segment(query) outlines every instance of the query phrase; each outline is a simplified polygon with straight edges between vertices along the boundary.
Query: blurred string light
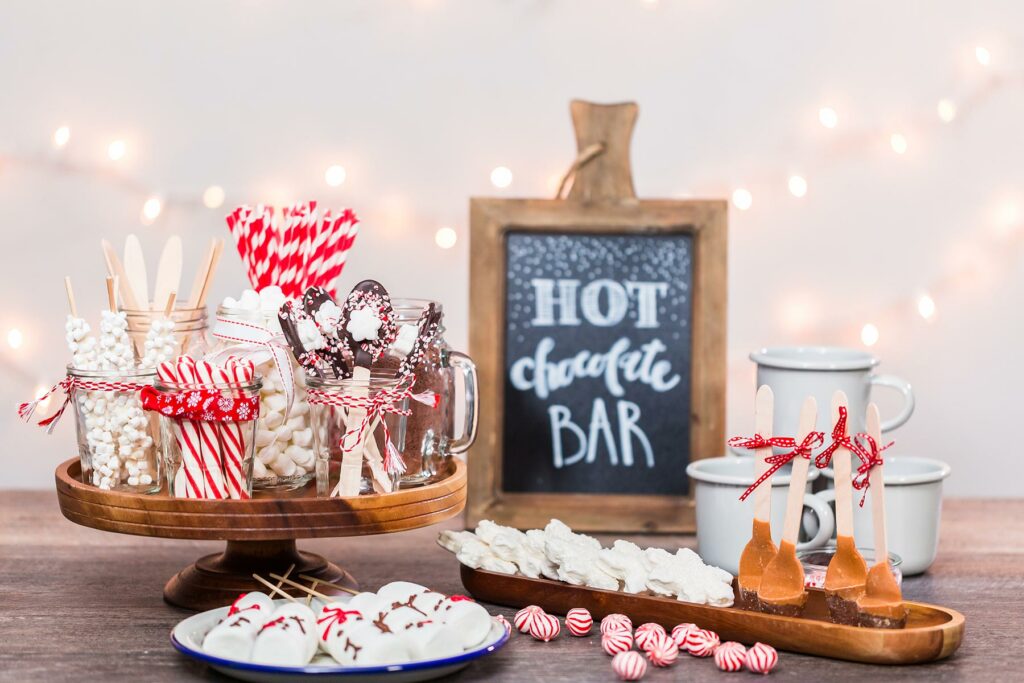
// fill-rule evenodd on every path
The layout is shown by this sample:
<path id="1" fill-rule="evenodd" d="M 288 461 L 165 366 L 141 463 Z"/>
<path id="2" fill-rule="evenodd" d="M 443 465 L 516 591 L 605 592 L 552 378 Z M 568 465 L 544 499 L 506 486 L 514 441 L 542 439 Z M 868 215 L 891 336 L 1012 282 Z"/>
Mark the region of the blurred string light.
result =
<path id="1" fill-rule="evenodd" d="M 753 197 L 751 192 L 744 188 L 736 188 L 732 194 L 732 203 L 739 211 L 747 211 L 753 206 Z"/>
<path id="2" fill-rule="evenodd" d="M 56 129 L 53 136 L 54 147 L 62 148 L 69 142 L 71 134 L 70 126 L 64 125 Z"/>
<path id="3" fill-rule="evenodd" d="M 975 49 L 975 57 L 977 61 L 981 66 L 988 67 L 991 61 L 991 53 L 986 47 L 978 46 Z"/>
<path id="4" fill-rule="evenodd" d="M 161 198 L 153 196 L 149 198 L 144 202 L 141 213 L 141 219 L 142 223 L 147 225 L 151 224 L 158 218 L 161 213 L 163 208 L 163 204 Z"/>
<path id="5" fill-rule="evenodd" d="M 838 115 L 835 109 L 828 107 L 823 107 L 819 109 L 818 116 L 821 125 L 828 129 L 834 129 L 838 124 Z"/>
<path id="6" fill-rule="evenodd" d="M 502 189 L 509 187 L 513 181 L 513 175 L 511 170 L 504 166 L 498 166 L 491 171 L 490 178 L 492 185 L 497 188 Z"/>
<path id="7" fill-rule="evenodd" d="M 118 139 L 110 142 L 107 148 L 107 155 L 110 160 L 114 161 L 118 161 L 124 158 L 127 150 L 126 143 L 122 140 Z"/>
<path id="8" fill-rule="evenodd" d="M 878 342 L 880 334 L 877 326 L 871 323 L 866 323 L 861 330 L 861 340 L 864 345 L 869 346 L 873 346 Z"/>
<path id="9" fill-rule="evenodd" d="M 908 143 L 906 137 L 900 133 L 894 133 L 890 135 L 890 146 L 895 153 L 901 155 L 905 154 L 908 148 Z"/>
<path id="10" fill-rule="evenodd" d="M 805 196 L 808 190 L 808 185 L 806 179 L 799 175 L 792 175 L 788 181 L 788 189 L 793 196 L 797 198 L 801 198 Z"/>
<path id="11" fill-rule="evenodd" d="M 217 185 L 212 185 L 205 189 L 203 193 L 202 200 L 204 206 L 210 209 L 215 209 L 221 207 L 225 200 L 225 192 L 223 188 Z"/>
<path id="12" fill-rule="evenodd" d="M 17 350 L 23 345 L 24 340 L 24 336 L 20 329 L 16 328 L 11 328 L 7 334 L 7 342 L 10 348 Z"/>
<path id="13" fill-rule="evenodd" d="M 950 123 L 955 120 L 957 112 L 956 104 L 952 100 L 943 98 L 937 103 L 937 114 L 940 120 L 944 123 Z"/>
<path id="14" fill-rule="evenodd" d="M 437 246 L 443 249 L 449 249 L 455 246 L 457 242 L 458 236 L 456 232 L 452 227 L 444 226 L 439 228 L 435 234 L 435 242 Z"/>
<path id="15" fill-rule="evenodd" d="M 333 187 L 337 187 L 341 185 L 345 182 L 347 175 L 345 168 L 339 165 L 332 165 L 326 169 L 324 176 L 327 185 Z"/>
<path id="16" fill-rule="evenodd" d="M 931 320 L 934 316 L 936 312 L 936 305 L 931 296 L 925 294 L 920 296 L 917 302 L 917 310 L 921 317 L 927 320 Z"/>

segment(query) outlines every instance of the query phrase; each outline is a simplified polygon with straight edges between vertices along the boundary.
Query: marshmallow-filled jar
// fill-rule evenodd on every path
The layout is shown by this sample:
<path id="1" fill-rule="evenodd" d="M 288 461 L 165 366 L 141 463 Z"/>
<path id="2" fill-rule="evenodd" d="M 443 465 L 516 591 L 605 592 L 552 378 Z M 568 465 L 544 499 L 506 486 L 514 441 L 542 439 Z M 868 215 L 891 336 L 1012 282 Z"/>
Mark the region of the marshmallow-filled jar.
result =
<path id="1" fill-rule="evenodd" d="M 416 382 L 413 388 L 416 392 L 430 391 L 440 396 L 437 408 L 413 402 L 400 447 L 405 456 L 407 470 L 399 479 L 399 487 L 406 488 L 429 483 L 443 475 L 447 459 L 454 454 L 461 454 L 468 450 L 476 435 L 478 398 L 475 365 L 467 355 L 453 350 L 443 336 L 445 329 L 442 321 L 429 341 L 422 359 L 414 369 Z M 421 299 L 393 298 L 392 302 L 399 327 L 398 337 L 378 365 L 395 372 L 411 348 L 420 318 L 430 304 L 443 315 L 441 303 Z M 460 403 L 457 387 L 460 376 L 464 388 Z M 461 429 L 457 435 L 455 426 L 457 414 L 461 414 Z"/>
<path id="2" fill-rule="evenodd" d="M 173 333 L 176 344 L 171 357 L 187 355 L 197 358 L 202 357 L 209 349 L 207 308 L 199 308 L 175 307 L 168 317 L 174 322 Z M 146 338 L 154 321 L 165 319 L 162 303 L 157 310 L 139 310 L 125 309 L 128 331 L 137 349 L 141 350 L 145 348 Z"/>
<path id="3" fill-rule="evenodd" d="M 390 371 L 372 370 L 368 379 L 330 379 L 307 377 L 308 389 L 324 399 L 311 400 L 310 406 L 317 462 L 316 466 L 317 496 L 339 495 L 334 491 L 339 482 L 344 455 L 343 442 L 355 450 L 361 442 L 363 449 L 359 478 L 358 495 L 374 493 L 374 472 L 369 461 L 382 462 L 387 447 L 382 422 L 387 425 L 387 430 L 399 456 L 408 467 L 409 461 L 402 449 L 408 418 L 396 412 L 384 412 L 375 419 L 368 418 L 364 411 L 348 407 L 343 403 L 353 401 L 373 401 L 383 392 L 394 390 L 398 387 L 398 381 Z M 393 403 L 394 407 L 403 412 L 409 409 L 411 401 L 407 398 Z M 398 475 L 390 474 L 386 477 L 392 490 L 397 489 Z M 360 425 L 364 425 L 360 439 Z"/>
<path id="4" fill-rule="evenodd" d="M 247 499 L 252 497 L 256 426 L 261 385 L 258 373 L 250 383 L 212 383 L 200 385 L 156 379 L 154 386 L 156 396 L 166 410 L 153 411 L 159 415 L 161 451 L 170 497 L 221 500 L 228 499 Z M 175 405 L 192 404 L 197 391 L 205 393 L 196 402 L 208 407 L 211 414 L 196 418 L 175 413 Z"/>
<path id="5" fill-rule="evenodd" d="M 217 310 L 213 333 L 214 341 L 208 357 L 221 362 L 227 355 L 242 355 L 254 361 L 257 373 L 264 379 L 260 394 L 261 411 L 256 426 L 253 490 L 288 490 L 301 488 L 315 477 L 315 458 L 308 404 L 306 398 L 306 377 L 289 350 L 277 356 L 290 366 L 293 398 L 290 410 L 284 384 L 289 376 L 276 366 L 277 360 L 263 348 L 229 339 L 230 323 L 234 321 L 258 326 L 283 347 L 278 311 L 286 299 L 279 287 L 271 286 L 259 291 L 245 290 L 239 299 L 226 298 Z"/>
<path id="6" fill-rule="evenodd" d="M 71 391 L 71 399 L 75 407 L 77 440 L 79 448 L 83 482 L 105 490 L 150 494 L 160 491 L 163 481 L 161 463 L 158 453 L 158 429 L 155 417 L 144 411 L 139 395 L 139 388 L 153 383 L 156 373 L 153 369 L 118 371 L 84 370 L 68 366 L 67 373 L 75 382 Z M 94 388 L 113 383 L 123 388 L 118 390 Z"/>

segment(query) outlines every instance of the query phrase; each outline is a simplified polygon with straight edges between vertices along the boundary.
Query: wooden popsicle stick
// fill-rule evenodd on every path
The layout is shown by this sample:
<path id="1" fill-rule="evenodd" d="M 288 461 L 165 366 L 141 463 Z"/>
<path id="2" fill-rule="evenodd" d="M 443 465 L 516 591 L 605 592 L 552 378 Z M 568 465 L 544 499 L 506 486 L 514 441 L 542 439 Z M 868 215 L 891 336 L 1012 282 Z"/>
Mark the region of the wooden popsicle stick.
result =
<path id="1" fill-rule="evenodd" d="M 150 305 L 149 301 L 148 280 L 142 247 L 136 235 L 130 234 L 126 237 L 123 263 L 128 282 L 141 306 L 148 309 Z"/>
<path id="2" fill-rule="evenodd" d="M 283 590 L 278 586 L 276 586 L 260 576 L 254 573 L 252 577 L 265 586 L 271 591 L 271 596 L 278 594 L 292 602 L 300 602 L 300 601 Z"/>
<path id="3" fill-rule="evenodd" d="M 303 591 L 310 595 L 312 595 L 326 601 L 333 601 L 332 597 L 305 586 L 289 579 L 272 573 L 268 575 L 274 579 L 281 581 L 285 584 Z"/>
<path id="4" fill-rule="evenodd" d="M 154 290 L 153 301 L 158 302 L 163 302 L 171 291 L 178 291 L 180 287 L 182 264 L 182 244 L 179 236 L 170 236 L 165 244 L 159 261 Z"/>
<path id="5" fill-rule="evenodd" d="M 123 266 L 116 252 L 111 244 L 105 240 L 101 240 L 101 246 L 105 257 L 108 273 L 112 277 L 118 277 L 121 299 L 125 307 L 131 310 L 141 310 L 139 303 L 132 289 L 127 277 Z"/>
<path id="6" fill-rule="evenodd" d="M 884 492 L 883 466 L 879 465 L 872 468 L 869 474 L 869 483 L 873 521 L 875 556 L 876 564 L 888 562 L 886 519 Z M 879 412 L 876 404 L 870 403 L 867 408 L 866 419 L 867 434 L 881 447 L 881 433 Z"/>
<path id="7" fill-rule="evenodd" d="M 773 422 L 773 393 L 769 385 L 762 385 L 757 392 L 755 402 L 755 433 L 767 439 L 772 438 Z M 754 492 L 754 519 L 770 522 L 771 500 L 771 480 L 762 483 Z M 755 449 L 755 481 L 759 480 L 771 467 L 765 460 L 772 455 L 772 447 Z"/>
<path id="8" fill-rule="evenodd" d="M 791 478 L 788 492 L 786 512 L 782 540 L 795 546 L 798 541 L 798 537 L 802 516 L 804 498 L 806 491 L 806 483 L 810 460 L 802 457 L 795 457 L 792 462 Z M 799 426 L 796 438 L 798 444 L 802 443 L 815 428 L 817 417 L 817 406 L 814 397 L 807 397 L 802 406 L 799 418 Z"/>
<path id="9" fill-rule="evenodd" d="M 852 538 L 854 534 L 853 519 L 853 499 L 851 453 L 846 447 L 839 447 L 832 456 L 832 465 L 834 474 L 836 521 L 837 536 L 844 536 Z M 847 396 L 841 391 L 836 391 L 833 396 L 831 407 L 831 422 L 834 426 L 839 418 L 840 407 L 845 408 L 848 404 Z M 849 431 L 849 419 L 846 426 Z M 840 438 L 847 435 L 843 434 Z"/>
<path id="10" fill-rule="evenodd" d="M 108 306 L 110 311 L 115 313 L 118 312 L 117 299 L 118 276 L 106 277 L 106 285 L 108 300 Z"/>
<path id="11" fill-rule="evenodd" d="M 70 313 L 74 318 L 78 318 L 77 308 L 70 277 L 66 276 L 64 279 L 66 292 Z"/>

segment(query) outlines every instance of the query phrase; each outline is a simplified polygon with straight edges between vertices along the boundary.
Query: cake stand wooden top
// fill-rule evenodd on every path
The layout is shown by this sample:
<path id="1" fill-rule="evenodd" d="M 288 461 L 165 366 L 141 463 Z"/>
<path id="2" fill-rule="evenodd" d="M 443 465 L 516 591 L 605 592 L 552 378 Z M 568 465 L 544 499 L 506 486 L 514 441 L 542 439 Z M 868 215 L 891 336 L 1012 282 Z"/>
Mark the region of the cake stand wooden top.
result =
<path id="1" fill-rule="evenodd" d="M 172 498 L 164 494 L 148 495 L 107 491 L 82 483 L 80 461 L 76 458 L 58 465 L 55 474 L 59 505 L 64 516 L 76 524 L 117 533 L 194 540 L 242 540 L 246 541 L 355 536 L 389 533 L 428 526 L 457 515 L 465 506 L 467 489 L 466 463 L 456 457 L 449 460 L 448 476 L 438 482 L 389 494 L 336 498 L 317 498 L 313 487 L 246 500 L 228 500 L 218 501 Z"/>

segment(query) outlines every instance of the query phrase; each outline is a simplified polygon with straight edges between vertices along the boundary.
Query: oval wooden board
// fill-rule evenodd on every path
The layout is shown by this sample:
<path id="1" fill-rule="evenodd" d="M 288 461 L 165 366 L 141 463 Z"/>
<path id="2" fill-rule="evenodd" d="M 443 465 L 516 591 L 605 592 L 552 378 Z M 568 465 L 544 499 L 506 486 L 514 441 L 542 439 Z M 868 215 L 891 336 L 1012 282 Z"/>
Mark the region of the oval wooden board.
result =
<path id="1" fill-rule="evenodd" d="M 424 527 L 457 515 L 465 507 L 467 478 L 465 462 L 452 458 L 448 476 L 436 483 L 388 494 L 340 498 L 316 498 L 313 486 L 287 493 L 282 497 L 219 501 L 172 498 L 164 494 L 149 495 L 104 491 L 80 481 L 80 460 L 74 459 L 60 464 L 55 473 L 59 504 L 63 515 L 74 523 L 111 532 L 194 540 L 277 540 L 382 534 Z"/>
<path id="2" fill-rule="evenodd" d="M 482 601 L 513 607 L 537 605 L 549 612 L 564 615 L 570 608 L 587 608 L 597 621 L 611 613 L 627 614 L 634 623 L 656 622 L 668 629 L 679 623 L 691 623 L 717 632 L 723 641 L 733 640 L 749 644 L 761 641 L 783 650 L 837 659 L 878 664 L 915 664 L 942 659 L 953 653 L 961 643 L 965 618 L 957 611 L 921 603 L 906 602 L 910 612 L 906 628 L 897 630 L 855 627 L 829 623 L 823 591 L 811 589 L 805 617 L 799 618 L 777 616 L 731 608 L 723 608 L 678 601 L 674 599 L 595 589 L 543 579 L 533 579 L 472 569 L 463 565 L 460 570 L 463 584 L 473 597 Z"/>

